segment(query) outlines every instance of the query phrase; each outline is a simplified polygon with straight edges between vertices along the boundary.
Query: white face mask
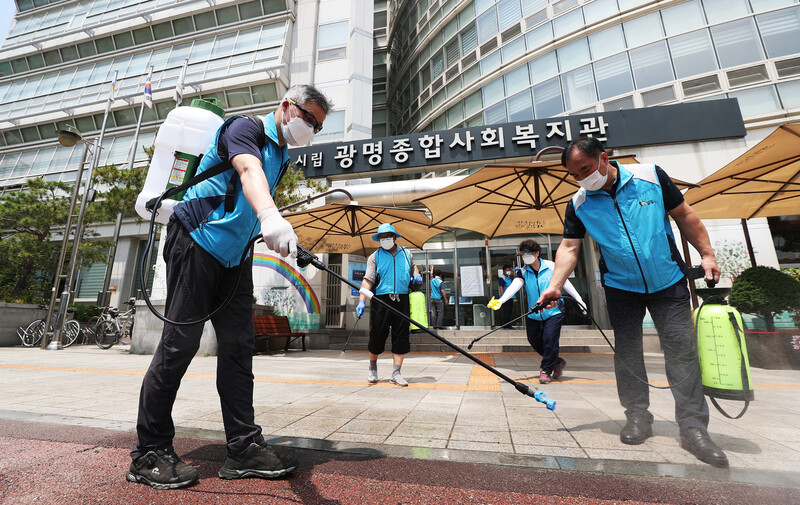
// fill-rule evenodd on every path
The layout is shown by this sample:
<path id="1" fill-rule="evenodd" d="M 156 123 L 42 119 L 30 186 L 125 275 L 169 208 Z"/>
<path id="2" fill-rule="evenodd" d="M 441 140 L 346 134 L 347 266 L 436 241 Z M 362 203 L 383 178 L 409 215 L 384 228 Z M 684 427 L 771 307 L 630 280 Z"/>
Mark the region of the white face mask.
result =
<path id="1" fill-rule="evenodd" d="M 537 259 L 536 255 L 532 254 L 523 254 L 522 257 L 523 262 L 527 265 L 531 265 L 531 264 L 535 263 L 536 259 Z"/>
<path id="2" fill-rule="evenodd" d="M 506 271 L 505 274 L 506 277 L 511 276 L 511 271 Z"/>
<path id="3" fill-rule="evenodd" d="M 287 143 L 293 146 L 301 146 L 307 144 L 314 136 L 314 127 L 298 116 L 291 117 L 287 124 L 286 119 L 286 115 L 284 112 L 284 121 L 281 125 L 281 131 L 283 136 Z"/>
<path id="4" fill-rule="evenodd" d="M 598 190 L 602 189 L 605 185 L 608 179 L 609 172 L 608 167 L 604 176 L 599 172 L 600 157 L 598 157 L 598 167 L 592 174 L 577 182 L 581 187 L 587 190 Z"/>
<path id="5" fill-rule="evenodd" d="M 384 239 L 380 239 L 380 244 L 382 248 L 388 251 L 389 250 L 394 246 L 395 242 L 394 238 L 382 238 Z"/>

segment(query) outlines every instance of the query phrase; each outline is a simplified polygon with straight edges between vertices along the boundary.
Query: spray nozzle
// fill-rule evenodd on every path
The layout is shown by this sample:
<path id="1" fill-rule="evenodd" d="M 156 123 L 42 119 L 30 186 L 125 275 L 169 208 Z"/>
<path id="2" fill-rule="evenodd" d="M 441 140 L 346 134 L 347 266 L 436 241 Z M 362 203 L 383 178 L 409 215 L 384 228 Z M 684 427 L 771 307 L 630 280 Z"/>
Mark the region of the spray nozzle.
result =
<path id="1" fill-rule="evenodd" d="M 316 256 L 307 250 L 302 247 L 298 245 L 297 248 L 297 255 L 296 259 L 297 263 L 300 268 L 304 268 L 311 264 L 320 269 L 324 270 L 325 266 Z"/>

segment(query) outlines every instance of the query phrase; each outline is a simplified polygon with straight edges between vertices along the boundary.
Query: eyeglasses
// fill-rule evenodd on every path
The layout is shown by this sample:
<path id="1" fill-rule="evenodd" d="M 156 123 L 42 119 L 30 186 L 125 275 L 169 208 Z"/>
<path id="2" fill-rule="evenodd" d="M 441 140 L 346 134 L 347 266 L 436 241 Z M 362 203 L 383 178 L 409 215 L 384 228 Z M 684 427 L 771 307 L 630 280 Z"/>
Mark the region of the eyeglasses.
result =
<path id="1" fill-rule="evenodd" d="M 307 122 L 313 127 L 315 134 L 323 129 L 323 125 L 318 122 L 315 116 L 291 99 L 286 100 L 293 105 L 303 113 L 303 119 Z"/>

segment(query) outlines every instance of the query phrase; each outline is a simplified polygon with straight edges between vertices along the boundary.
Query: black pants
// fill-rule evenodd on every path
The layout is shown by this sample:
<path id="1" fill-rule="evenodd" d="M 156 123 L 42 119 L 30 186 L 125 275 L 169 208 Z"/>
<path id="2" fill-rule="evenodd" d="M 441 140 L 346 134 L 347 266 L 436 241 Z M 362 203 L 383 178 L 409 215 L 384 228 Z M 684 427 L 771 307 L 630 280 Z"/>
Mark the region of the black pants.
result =
<path id="1" fill-rule="evenodd" d="M 634 293 L 606 287 L 605 291 L 610 318 L 615 338 L 615 370 L 618 393 L 621 404 L 626 410 L 626 416 L 644 415 L 649 407 L 649 386 L 641 380 L 647 380 L 643 354 L 643 333 L 642 324 L 646 308 L 650 313 L 658 333 L 664 354 L 666 375 L 674 398 L 676 420 L 680 429 L 695 428 L 706 428 L 709 420 L 709 411 L 703 392 L 697 347 L 697 341 L 692 328 L 688 286 L 685 279 L 666 289 L 652 294 Z"/>
<path id="2" fill-rule="evenodd" d="M 540 368 L 550 374 L 552 374 L 553 370 L 559 359 L 560 337 L 560 333 L 564 318 L 564 312 L 554 315 L 544 320 L 539 320 L 528 317 L 526 321 L 526 326 L 527 338 L 530 344 L 536 352 L 542 356 Z"/>
<path id="3" fill-rule="evenodd" d="M 209 314 L 220 305 L 234 288 L 236 293 L 229 305 L 212 318 L 218 344 L 216 385 L 220 400 L 228 451 L 234 454 L 245 450 L 262 429 L 254 421 L 252 357 L 254 338 L 254 328 L 252 316 L 253 285 L 252 278 L 252 257 L 244 264 L 240 284 L 235 288 L 237 268 L 226 268 L 193 241 L 181 224 L 173 220 L 168 225 L 164 253 L 167 281 L 166 317 L 175 321 L 189 321 L 201 318 Z M 130 455 L 135 459 L 150 450 L 171 446 L 175 431 L 171 413 L 182 378 L 199 348 L 203 325 L 179 326 L 165 323 L 161 339 L 142 384 L 140 395 L 137 426 L 138 441 Z"/>
<path id="4" fill-rule="evenodd" d="M 371 321 L 368 348 L 370 353 L 378 355 L 384 352 L 386 338 L 390 332 L 392 345 L 391 351 L 394 354 L 407 354 L 410 350 L 410 344 L 409 340 L 410 324 L 408 320 L 392 312 L 382 304 L 373 300 L 371 304 Z M 404 314 L 410 314 L 409 294 L 399 294 L 399 301 L 392 301 L 389 294 L 375 296 Z"/>
<path id="5" fill-rule="evenodd" d="M 513 310 L 515 299 L 510 299 L 505 302 L 501 307 L 502 327 L 510 330 L 513 326 L 509 324 L 512 319 Z"/>

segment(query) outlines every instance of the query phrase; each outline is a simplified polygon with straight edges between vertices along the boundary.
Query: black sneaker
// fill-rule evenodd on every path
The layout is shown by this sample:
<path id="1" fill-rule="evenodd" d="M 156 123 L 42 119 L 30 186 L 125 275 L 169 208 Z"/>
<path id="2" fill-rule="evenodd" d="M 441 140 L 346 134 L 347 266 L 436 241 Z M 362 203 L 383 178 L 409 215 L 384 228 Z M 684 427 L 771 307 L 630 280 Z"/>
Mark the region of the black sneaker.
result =
<path id="1" fill-rule="evenodd" d="M 181 460 L 170 447 L 149 452 L 133 461 L 126 475 L 127 481 L 147 484 L 157 489 L 173 489 L 185 487 L 195 483 L 198 479 L 198 471 Z"/>
<path id="2" fill-rule="evenodd" d="M 244 452 L 235 456 L 229 454 L 218 473 L 219 477 L 225 479 L 235 479 L 249 477 L 256 477 L 268 479 L 278 478 L 291 472 L 297 468 L 298 464 L 296 459 L 293 455 L 288 453 L 280 455 L 264 441 L 262 437 L 258 437 Z"/>

